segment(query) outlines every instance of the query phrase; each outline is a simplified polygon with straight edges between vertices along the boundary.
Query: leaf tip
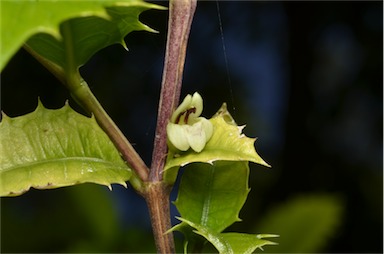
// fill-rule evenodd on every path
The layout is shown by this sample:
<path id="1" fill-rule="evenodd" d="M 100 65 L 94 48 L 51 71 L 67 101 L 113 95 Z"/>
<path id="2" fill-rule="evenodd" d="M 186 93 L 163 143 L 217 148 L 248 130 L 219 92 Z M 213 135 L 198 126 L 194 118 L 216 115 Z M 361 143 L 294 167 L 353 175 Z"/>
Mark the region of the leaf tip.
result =
<path id="1" fill-rule="evenodd" d="M 5 121 L 9 119 L 11 118 L 9 117 L 4 113 L 6 112 L 0 111 L 0 122 L 2 122 L 4 120 Z"/>
<path id="2" fill-rule="evenodd" d="M 120 44 L 126 51 L 130 51 L 129 50 L 124 40 L 123 39 L 120 43 Z"/>
<path id="3" fill-rule="evenodd" d="M 241 126 L 237 126 L 239 133 L 240 134 L 242 135 L 240 136 L 245 136 L 243 133 L 243 131 L 246 126 L 247 125 L 239 125 Z"/>
<path id="4" fill-rule="evenodd" d="M 214 162 L 218 160 L 219 159 L 213 159 L 206 162 L 209 163 L 207 164 L 213 165 Z"/>
<path id="5" fill-rule="evenodd" d="M 126 185 L 126 181 L 125 183 L 124 181 L 119 184 L 123 186 L 126 188 L 128 188 L 127 183 Z"/>
<path id="6" fill-rule="evenodd" d="M 38 97 L 37 101 L 38 99 L 36 110 L 42 108 L 44 108 L 44 106 L 41 100 L 40 96 L 38 96 Z"/>
<path id="7" fill-rule="evenodd" d="M 254 162 L 261 165 L 265 166 L 269 168 L 273 167 L 270 165 L 261 158 L 256 151 L 256 148 L 255 151 L 257 156 L 256 160 L 252 161 Z M 253 144 L 255 145 L 255 143 L 257 139 L 258 138 L 253 138 L 250 140 L 253 140 Z"/>
<path id="8" fill-rule="evenodd" d="M 156 30 L 151 28 L 148 26 L 142 23 L 141 24 L 141 28 L 145 31 L 153 33 L 157 33 L 158 35 L 159 31 Z"/>

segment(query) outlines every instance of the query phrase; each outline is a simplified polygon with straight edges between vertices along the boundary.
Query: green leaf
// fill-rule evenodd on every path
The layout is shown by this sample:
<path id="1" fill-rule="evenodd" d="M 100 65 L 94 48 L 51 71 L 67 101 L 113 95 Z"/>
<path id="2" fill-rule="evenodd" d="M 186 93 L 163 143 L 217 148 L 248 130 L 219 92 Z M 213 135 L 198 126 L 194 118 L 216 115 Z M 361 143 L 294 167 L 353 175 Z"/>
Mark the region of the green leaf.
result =
<path id="1" fill-rule="evenodd" d="M 11 118 L 4 115 L 0 124 L 0 196 L 10 196 L 19 195 L 27 191 L 32 187 L 40 189 L 54 188 L 88 182 L 96 183 L 108 186 L 113 183 L 117 183 L 126 186 L 125 182 L 131 178 L 131 172 L 108 137 L 98 125 L 93 117 L 89 118 L 75 112 L 67 105 L 57 110 L 47 110 L 39 103 L 37 109 L 32 113 L 19 117 Z"/>
<path id="2" fill-rule="evenodd" d="M 204 237 L 221 253 L 250 253 L 266 244 L 275 244 L 261 238 L 266 237 L 272 237 L 276 235 L 257 235 L 234 233 L 220 233 L 227 227 L 240 220 L 239 213 L 246 200 L 249 190 L 248 185 L 249 171 L 248 160 L 263 162 L 263 164 L 267 165 L 257 154 L 253 146 L 254 140 L 241 135 L 241 131 L 227 111 L 222 108 L 215 117 L 210 121 L 214 123 L 214 132 L 212 139 L 216 138 L 213 144 L 209 141 L 201 153 L 189 152 L 172 157 L 177 160 L 183 156 L 190 157 L 206 153 L 202 158 L 209 159 L 208 163 L 192 163 L 187 165 L 181 179 L 178 196 L 174 203 L 181 215 L 181 222 L 169 231 L 177 230 L 183 233 L 186 239 L 184 247 L 185 253 L 189 249 L 201 249 L 202 243 L 193 232 Z M 224 157 L 228 160 L 212 160 L 210 156 L 215 156 L 215 149 L 219 151 L 219 145 L 225 148 Z M 214 136 L 217 131 L 221 137 L 229 137 L 228 143 Z M 174 174 L 177 168 L 177 163 L 171 170 L 165 171 Z M 235 147 L 233 136 L 240 141 Z M 216 148 L 209 151 L 209 145 Z M 192 232 L 189 227 L 196 229 Z"/>
<path id="3" fill-rule="evenodd" d="M 150 8 L 161 9 L 165 8 L 153 4 L 147 3 L 140 0 L 128 0 L 124 1 L 112 0 L 91 0 L 74 1 L 61 0 L 57 1 L 1 1 L 1 23 L 0 27 L 1 33 L 1 46 L 0 69 L 2 70 L 14 53 L 30 38 L 29 43 L 34 50 L 46 58 L 63 67 L 65 61 L 63 47 L 63 41 L 70 41 L 75 51 L 73 56 L 76 63 L 79 67 L 86 62 L 95 52 L 104 47 L 114 43 L 124 43 L 123 39 L 125 35 L 134 30 L 141 30 L 154 31 L 138 21 L 138 17 L 141 12 Z M 61 23 L 68 20 L 69 33 L 66 33 L 66 38 L 63 38 Z"/>
<path id="4" fill-rule="evenodd" d="M 311 194 L 303 196 L 296 197 L 289 200 L 284 204 L 277 206 L 269 212 L 266 217 L 260 219 L 260 224 L 256 226 L 257 230 L 264 232 L 272 232 L 280 235 L 279 241 L 279 245 L 269 249 L 265 252 L 280 253 L 320 253 L 329 241 L 330 237 L 334 236 L 342 219 L 343 205 L 340 199 L 332 195 Z"/>
<path id="5" fill-rule="evenodd" d="M 249 171 L 248 162 L 240 162 L 218 161 L 212 165 L 204 163 L 195 163 L 187 166 L 182 176 L 177 199 L 174 203 L 183 218 L 208 228 L 215 232 L 220 232 L 235 222 L 240 220 L 238 215 L 247 198 L 249 192 L 248 183 Z"/>
<path id="6" fill-rule="evenodd" d="M 235 233 L 223 233 L 219 236 L 231 247 L 233 253 L 251 254 L 252 253 L 258 248 L 262 250 L 263 250 L 262 246 L 269 245 L 276 245 L 277 243 L 266 240 L 263 238 L 278 237 L 278 235 L 268 234 L 257 234 Z M 219 250 L 220 253 L 226 253 L 228 252 L 221 251 Z"/>
<path id="7" fill-rule="evenodd" d="M 260 164 L 265 166 L 269 166 L 257 153 L 254 146 L 255 139 L 246 137 L 242 132 L 244 126 L 236 126 L 231 120 L 232 118 L 224 105 L 214 117 L 209 120 L 213 126 L 213 134 L 209 141 L 206 144 L 204 149 L 200 152 L 196 152 L 191 149 L 185 152 L 178 152 L 170 151 L 165 167 L 166 170 L 176 167 L 183 166 L 193 162 L 201 162 L 212 163 L 215 161 L 249 161 Z"/>
<path id="8" fill-rule="evenodd" d="M 276 237 L 278 235 L 264 234 L 258 234 L 232 233 L 219 233 L 211 230 L 211 229 L 199 224 L 190 221 L 184 218 L 178 218 L 183 223 L 187 224 L 195 229 L 194 232 L 202 236 L 210 242 L 220 253 L 227 254 L 239 253 L 246 254 L 251 254 L 258 248 L 262 249 L 263 246 L 268 245 L 275 245 L 276 243 L 263 239 L 263 238 Z"/>

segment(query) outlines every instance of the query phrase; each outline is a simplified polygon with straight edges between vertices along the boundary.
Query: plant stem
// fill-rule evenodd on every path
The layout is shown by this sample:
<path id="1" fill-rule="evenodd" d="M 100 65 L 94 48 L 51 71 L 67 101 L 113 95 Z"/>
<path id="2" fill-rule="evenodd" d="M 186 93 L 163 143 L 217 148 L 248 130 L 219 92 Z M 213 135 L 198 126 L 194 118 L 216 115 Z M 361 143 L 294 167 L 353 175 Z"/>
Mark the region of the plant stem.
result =
<path id="1" fill-rule="evenodd" d="M 127 139 L 106 112 L 93 94 L 85 81 L 80 76 L 77 63 L 75 62 L 74 44 L 72 37 L 71 28 L 68 22 L 62 23 L 62 31 L 66 53 L 66 66 L 65 70 L 67 79 L 66 80 L 66 84 L 75 100 L 83 107 L 90 112 L 95 115 L 98 122 L 107 134 L 124 158 L 133 169 L 137 175 L 144 183 L 148 178 L 148 168 Z M 141 188 L 137 191 L 141 192 Z"/>
<path id="2" fill-rule="evenodd" d="M 171 188 L 163 180 L 163 172 L 167 151 L 167 142 L 166 127 L 171 116 L 179 101 L 182 77 L 183 72 L 188 38 L 193 17 L 196 7 L 197 0 L 170 0 L 169 5 L 169 16 L 167 42 L 164 67 L 157 122 L 151 168 L 149 178 L 149 182 L 145 196 L 149 209 L 154 236 L 158 253 L 175 253 L 174 241 L 172 233 L 164 233 L 171 228 L 169 207 L 170 205 L 169 196 Z"/>
<path id="3" fill-rule="evenodd" d="M 85 81 L 82 80 L 81 84 L 82 85 L 71 91 L 71 94 L 78 103 L 87 110 L 93 114 L 94 114 L 98 122 L 103 129 L 107 134 L 119 151 L 126 162 L 131 166 L 135 173 L 141 180 L 141 182 L 146 182 L 148 179 L 148 169 L 144 162 L 121 131 L 105 111 L 99 102 L 93 94 L 89 88 Z M 136 185 L 135 188 L 140 194 L 144 191 L 142 187 L 138 185 L 140 181 L 135 181 Z"/>
<path id="4" fill-rule="evenodd" d="M 151 181 L 162 181 L 162 174 L 167 152 L 167 148 L 166 127 L 170 118 L 172 113 L 178 104 L 180 95 L 182 76 L 184 65 L 188 38 L 197 0 L 170 0 L 169 13 L 168 31 L 166 51 L 160 99 L 158 111 L 158 116 L 154 144 L 154 151 L 152 157 L 152 162 L 150 176 L 149 175 Z"/>
<path id="5" fill-rule="evenodd" d="M 134 172 L 133 177 L 138 178 L 141 180 L 132 179 L 131 182 L 134 186 L 133 186 L 140 194 L 144 191 L 142 183 L 148 181 L 149 172 L 148 168 L 127 139 L 117 126 L 109 116 L 94 95 L 85 81 L 81 78 L 76 65 L 73 60 L 72 47 L 70 37 L 70 33 L 68 24 L 63 23 L 63 29 L 64 37 L 67 54 L 67 66 L 66 70 L 47 59 L 41 56 L 32 49 L 28 45 L 24 45 L 24 48 L 52 73 L 68 88 L 76 102 L 80 105 L 87 111 L 93 114 L 99 124 L 109 137 L 122 155 L 124 159 L 132 168 Z"/>
<path id="6" fill-rule="evenodd" d="M 157 182 L 153 183 L 149 183 L 144 196 L 148 207 L 151 220 L 152 228 L 157 251 L 159 253 L 175 253 L 174 241 L 172 233 L 164 233 L 171 228 L 170 213 L 170 204 L 169 195 L 171 190 L 171 186 L 166 186 L 161 182 Z"/>
<path id="7" fill-rule="evenodd" d="M 181 84 L 186 52 L 186 48 L 193 16 L 196 8 L 197 0 L 170 0 L 169 7 L 169 17 L 167 42 L 162 84 L 158 113 L 158 117 L 156 129 L 152 159 L 151 171 L 148 174 L 148 168 L 123 134 L 102 107 L 89 88 L 85 81 L 81 79 L 76 65 L 71 58 L 67 59 L 67 65 L 65 70 L 39 55 L 26 45 L 25 48 L 34 56 L 49 70 L 68 87 L 75 100 L 83 107 L 94 115 L 97 121 L 113 142 L 124 158 L 133 169 L 135 174 L 142 181 L 133 181 L 137 183 L 135 188 L 146 200 L 149 209 L 154 236 L 158 253 L 175 253 L 173 235 L 164 233 L 171 228 L 170 217 L 170 204 L 169 197 L 171 186 L 162 181 L 163 177 L 163 170 L 167 153 L 167 144 L 166 127 L 173 111 L 179 103 Z M 65 41 L 66 50 L 71 51 L 72 47 L 71 41 Z M 64 27 L 64 32 L 70 27 Z M 142 187 L 140 183 L 147 183 Z M 66 52 L 72 57 L 71 53 Z"/>
<path id="8" fill-rule="evenodd" d="M 28 44 L 24 44 L 23 47 L 26 51 L 30 54 L 38 61 L 48 70 L 63 84 L 65 84 L 65 73 L 63 69 L 63 68 L 47 59 L 43 57 L 33 50 Z"/>

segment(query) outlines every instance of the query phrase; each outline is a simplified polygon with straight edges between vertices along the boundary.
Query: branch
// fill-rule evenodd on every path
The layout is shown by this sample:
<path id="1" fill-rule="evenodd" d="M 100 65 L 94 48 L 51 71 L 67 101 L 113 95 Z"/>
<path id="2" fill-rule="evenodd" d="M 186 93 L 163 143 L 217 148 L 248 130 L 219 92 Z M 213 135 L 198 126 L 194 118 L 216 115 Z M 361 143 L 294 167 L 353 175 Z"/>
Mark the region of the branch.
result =
<path id="1" fill-rule="evenodd" d="M 155 239 L 157 251 L 159 253 L 175 253 L 175 247 L 172 233 L 165 234 L 165 232 L 171 228 L 171 224 L 169 208 L 170 204 L 169 195 L 172 187 L 163 182 L 163 172 L 167 150 L 167 134 L 166 130 L 168 122 L 179 101 L 186 49 L 193 16 L 196 8 L 196 0 L 170 0 L 169 7 L 168 33 L 163 75 L 158 113 L 158 116 L 153 150 L 151 170 L 149 174 L 149 181 L 145 195 L 148 206 L 152 224 L 152 228 Z"/>
<path id="2" fill-rule="evenodd" d="M 152 162 L 150 175 L 149 177 L 151 181 L 162 181 L 162 172 L 164 165 L 167 152 L 167 146 L 166 127 L 173 111 L 179 103 L 180 92 L 186 52 L 186 48 L 192 21 L 196 6 L 197 0 L 170 0 L 169 13 L 168 31 L 166 51 L 160 99 L 158 112 L 158 116 L 154 144 L 154 151 L 152 157 Z"/>
<path id="3" fill-rule="evenodd" d="M 114 122 L 109 116 L 96 98 L 93 94 L 84 80 L 82 80 L 80 85 L 76 90 L 71 90 L 71 94 L 78 103 L 84 108 L 88 111 L 95 115 L 96 120 L 106 133 L 112 141 L 121 154 L 123 158 L 133 169 L 135 174 L 140 178 L 141 182 L 146 182 L 148 179 L 148 169 L 144 162 L 121 131 Z M 130 180 L 131 183 L 135 185 L 135 189 L 141 193 L 144 191 L 142 186 L 140 186 L 138 181 L 134 181 Z"/>
<path id="4" fill-rule="evenodd" d="M 149 209 L 154 236 L 158 253 L 175 253 L 174 241 L 172 233 L 164 233 L 171 228 L 169 205 L 170 207 L 169 195 L 172 187 L 162 181 L 163 175 L 163 170 L 167 152 L 167 142 L 166 127 L 171 116 L 179 101 L 182 77 L 186 52 L 186 48 L 191 25 L 196 6 L 197 0 L 170 0 L 168 30 L 166 51 L 162 83 L 154 145 L 151 169 L 149 177 L 149 182 L 145 194 L 145 198 Z"/>
<path id="5" fill-rule="evenodd" d="M 109 116 L 96 98 L 84 80 L 82 80 L 77 70 L 76 72 L 69 75 L 65 73 L 64 69 L 52 62 L 36 53 L 32 48 L 25 44 L 24 48 L 34 57 L 56 77 L 70 90 L 71 94 L 78 104 L 82 106 L 87 111 L 93 114 L 99 124 L 109 137 L 122 155 L 124 159 L 132 168 L 135 173 L 133 177 L 138 177 L 141 181 L 135 181 L 132 178 L 131 183 L 136 186 L 133 187 L 141 193 L 143 190 L 141 184 L 142 183 L 148 180 L 148 168 L 127 139 L 117 126 Z"/>

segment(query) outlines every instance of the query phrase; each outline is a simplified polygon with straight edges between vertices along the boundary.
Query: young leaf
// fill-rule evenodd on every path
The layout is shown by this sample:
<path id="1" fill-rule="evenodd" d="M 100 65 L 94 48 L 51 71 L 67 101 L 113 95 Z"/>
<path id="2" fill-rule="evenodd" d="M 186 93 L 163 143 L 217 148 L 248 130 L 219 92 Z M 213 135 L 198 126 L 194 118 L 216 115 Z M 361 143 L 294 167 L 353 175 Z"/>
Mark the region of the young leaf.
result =
<path id="1" fill-rule="evenodd" d="M 194 222 L 188 220 L 184 218 L 177 218 L 182 221 L 182 223 L 186 224 L 195 229 L 194 232 L 202 236 L 210 242 L 220 253 L 225 254 L 235 254 L 233 253 L 251 254 L 258 248 L 262 249 L 263 246 L 268 245 L 275 245 L 276 243 L 263 239 L 263 238 L 276 237 L 278 235 L 264 234 L 258 234 L 232 233 L 219 233 L 214 231 L 209 228 Z"/>
<path id="2" fill-rule="evenodd" d="M 234 124 L 233 120 L 229 113 L 224 105 L 219 111 L 210 121 L 213 126 L 213 132 L 212 136 L 206 144 L 204 148 L 200 153 L 196 152 L 191 149 L 185 152 L 175 152 L 171 150 L 169 153 L 165 167 L 166 170 L 176 167 L 183 166 L 193 162 L 202 162 L 211 163 L 215 161 L 251 161 L 262 165 L 269 166 L 256 152 L 254 145 L 255 139 L 246 137 L 242 132 L 243 126 L 240 127 Z"/>
<path id="3" fill-rule="evenodd" d="M 249 192 L 248 183 L 249 171 L 248 162 L 240 162 L 218 161 L 212 165 L 204 163 L 194 163 L 187 166 L 182 176 L 177 199 L 175 204 L 182 217 L 188 220 L 208 228 L 215 232 L 220 232 L 235 222 L 240 220 L 238 215 L 246 199 Z"/>
<path id="4" fill-rule="evenodd" d="M 126 186 L 125 182 L 131 178 L 131 172 L 108 137 L 98 125 L 93 117 L 89 118 L 75 112 L 67 105 L 57 110 L 46 110 L 40 103 L 34 112 L 23 116 L 12 118 L 3 115 L 0 125 L 0 196 L 10 196 L 19 195 L 27 191 L 32 187 L 42 189 L 54 188 L 88 182 L 96 183 L 108 186 L 113 183 L 117 183 Z"/>
<path id="5" fill-rule="evenodd" d="M 65 38 L 72 41 L 76 51 L 74 55 L 77 65 L 81 65 L 98 50 L 108 45 L 115 43 L 123 43 L 123 37 L 133 30 L 141 30 L 154 31 L 149 28 L 138 21 L 138 17 L 141 12 L 150 8 L 161 9 L 165 9 L 163 7 L 138 0 L 128 0 L 124 1 L 110 0 L 104 0 L 94 1 L 88 0 L 74 1 L 61 0 L 57 1 L 1 1 L 1 21 L 0 25 L 1 35 L 1 46 L 0 69 L 1 71 L 15 52 L 33 35 L 40 34 L 30 40 L 31 46 L 40 54 L 57 64 L 62 66 L 64 52 L 62 46 L 63 38 L 60 29 L 60 24 L 66 20 L 71 19 L 69 27 L 72 38 Z"/>

